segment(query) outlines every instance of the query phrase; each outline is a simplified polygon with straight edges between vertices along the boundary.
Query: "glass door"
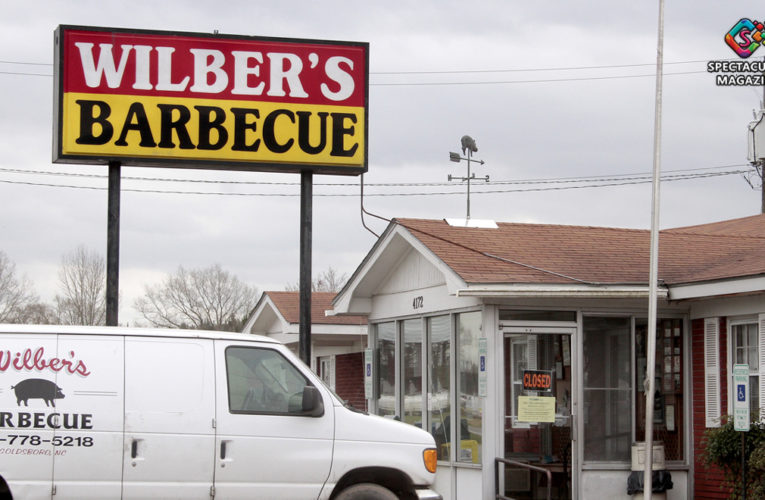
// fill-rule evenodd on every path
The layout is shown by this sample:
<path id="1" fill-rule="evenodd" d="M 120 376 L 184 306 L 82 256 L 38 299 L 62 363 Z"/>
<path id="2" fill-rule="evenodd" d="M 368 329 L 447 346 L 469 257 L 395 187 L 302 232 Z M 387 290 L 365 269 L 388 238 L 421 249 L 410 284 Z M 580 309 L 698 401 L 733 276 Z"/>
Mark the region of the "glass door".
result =
<path id="1" fill-rule="evenodd" d="M 504 341 L 505 421 L 504 457 L 510 460 L 531 466 L 527 468 L 520 465 L 505 467 L 505 495 L 512 498 L 530 500 L 547 498 L 547 476 L 540 469 L 550 470 L 552 476 L 551 497 L 557 499 L 572 499 L 572 420 L 573 372 L 570 334 L 536 333 L 519 333 L 505 333 Z"/>

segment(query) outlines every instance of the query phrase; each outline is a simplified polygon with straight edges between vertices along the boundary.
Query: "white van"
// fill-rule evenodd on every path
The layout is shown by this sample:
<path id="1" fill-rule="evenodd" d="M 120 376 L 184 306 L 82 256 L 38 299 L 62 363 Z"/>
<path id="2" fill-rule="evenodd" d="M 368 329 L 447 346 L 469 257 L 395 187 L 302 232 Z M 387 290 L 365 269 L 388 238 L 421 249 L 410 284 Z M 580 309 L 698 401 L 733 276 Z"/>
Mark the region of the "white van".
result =
<path id="1" fill-rule="evenodd" d="M 435 478 L 436 454 L 433 438 L 420 428 L 348 409 L 312 372 L 280 343 L 258 336 L 195 331 L 86 327 L 0 325 L 0 500 L 58 499 L 285 499 L 380 500 L 397 499 L 442 499 L 430 486 Z"/>

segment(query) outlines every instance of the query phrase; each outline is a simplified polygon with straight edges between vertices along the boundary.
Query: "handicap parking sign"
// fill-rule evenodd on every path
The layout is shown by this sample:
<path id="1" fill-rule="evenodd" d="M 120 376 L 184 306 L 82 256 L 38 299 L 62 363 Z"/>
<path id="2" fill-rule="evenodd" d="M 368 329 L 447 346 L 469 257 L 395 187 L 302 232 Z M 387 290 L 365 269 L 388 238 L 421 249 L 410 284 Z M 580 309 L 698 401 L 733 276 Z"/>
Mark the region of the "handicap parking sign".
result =
<path id="1" fill-rule="evenodd" d="M 737 387 L 737 399 L 739 402 L 743 402 L 747 401 L 746 396 L 746 386 L 740 383 Z"/>
<path id="2" fill-rule="evenodd" d="M 733 368 L 733 375 L 735 391 L 735 397 L 733 402 L 734 418 L 734 430 L 748 432 L 750 428 L 750 419 L 749 396 L 747 390 L 749 382 L 749 366 L 745 364 L 736 364 Z"/>

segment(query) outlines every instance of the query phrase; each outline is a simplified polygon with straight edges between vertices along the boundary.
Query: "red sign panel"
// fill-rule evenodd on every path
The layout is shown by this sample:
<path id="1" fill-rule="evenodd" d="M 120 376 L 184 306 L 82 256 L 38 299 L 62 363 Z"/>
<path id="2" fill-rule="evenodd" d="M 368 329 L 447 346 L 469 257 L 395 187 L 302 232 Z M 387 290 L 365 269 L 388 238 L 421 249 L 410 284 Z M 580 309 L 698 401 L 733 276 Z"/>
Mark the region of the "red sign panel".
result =
<path id="1" fill-rule="evenodd" d="M 361 174 L 367 170 L 368 104 L 368 43 L 261 38 L 211 34 L 180 33 L 60 26 L 56 32 L 56 129 L 54 135 L 54 162 L 99 163 L 115 160 L 126 164 L 283 171 L 313 170 L 319 173 Z"/>

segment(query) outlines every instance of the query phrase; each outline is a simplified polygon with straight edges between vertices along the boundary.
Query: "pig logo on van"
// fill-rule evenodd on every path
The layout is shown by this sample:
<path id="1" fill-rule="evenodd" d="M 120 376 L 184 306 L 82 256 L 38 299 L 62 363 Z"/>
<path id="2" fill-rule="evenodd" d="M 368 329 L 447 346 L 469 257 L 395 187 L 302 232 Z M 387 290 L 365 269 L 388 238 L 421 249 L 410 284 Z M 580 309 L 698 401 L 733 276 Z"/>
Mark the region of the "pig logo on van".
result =
<path id="1" fill-rule="evenodd" d="M 34 378 L 23 380 L 11 388 L 15 393 L 17 399 L 17 403 L 20 407 L 22 402 L 28 407 L 28 399 L 41 399 L 45 401 L 46 406 L 50 406 L 55 407 L 55 400 L 65 398 L 61 388 L 53 382 L 48 380 Z"/>

